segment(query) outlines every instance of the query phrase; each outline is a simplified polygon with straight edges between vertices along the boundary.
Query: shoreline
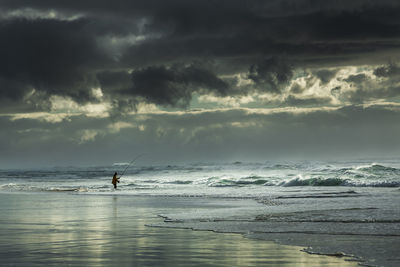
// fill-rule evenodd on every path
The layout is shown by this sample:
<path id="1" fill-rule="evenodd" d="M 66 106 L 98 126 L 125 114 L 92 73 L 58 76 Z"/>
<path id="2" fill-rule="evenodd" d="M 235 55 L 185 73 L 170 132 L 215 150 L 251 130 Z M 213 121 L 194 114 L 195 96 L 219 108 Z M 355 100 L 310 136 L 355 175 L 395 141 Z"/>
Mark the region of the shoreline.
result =
<path id="1" fill-rule="evenodd" d="M 400 257 L 396 256 L 400 247 L 400 231 L 399 208 L 395 205 L 400 199 L 397 189 L 379 189 L 376 193 L 355 189 L 350 196 L 345 192 L 338 192 L 334 199 L 335 205 L 328 199 L 320 199 L 318 194 L 310 192 L 301 197 L 294 197 L 280 198 L 281 204 L 269 200 L 265 201 L 253 200 L 264 204 L 264 208 L 257 209 L 251 214 L 242 214 L 241 218 L 225 216 L 218 218 L 210 218 L 193 214 L 163 214 L 164 222 L 155 226 L 187 229 L 213 231 L 219 233 L 239 233 L 248 238 L 272 241 L 278 244 L 303 247 L 303 251 L 310 254 L 329 255 L 349 255 L 362 266 L 385 266 L 394 267 L 400 265 Z M 242 198 L 242 203 L 248 200 Z M 319 199 L 316 205 L 314 199 Z"/>
<path id="2" fill-rule="evenodd" d="M 281 243 L 275 240 L 266 238 L 267 239 L 259 238 L 255 237 L 248 234 L 237 232 L 227 232 L 219 231 L 208 229 L 199 229 L 180 227 L 173 227 L 158 225 L 145 225 L 148 227 L 166 229 L 164 228 L 171 229 L 177 229 L 193 231 L 204 232 L 211 232 L 217 234 L 228 234 L 239 235 L 245 238 L 256 240 L 263 242 L 270 242 L 276 245 L 281 246 L 286 246 L 299 249 L 297 250 L 310 255 L 314 255 L 330 257 L 342 259 L 347 262 L 356 262 L 358 265 L 363 266 L 375 267 L 377 265 L 373 265 L 365 264 L 366 260 L 362 259 L 355 255 L 342 253 L 343 252 L 332 253 L 328 253 L 312 252 L 310 247 L 305 247 L 301 245 L 296 245 L 291 243 L 285 244 L 286 243 Z M 164 217 L 159 216 L 162 218 Z"/>
<path id="3" fill-rule="evenodd" d="M 1 192 L 0 196 L 1 202 L 0 209 L 2 213 L 0 235 L 0 254 L 4 265 L 23 266 L 28 263 L 33 265 L 54 264 L 80 265 L 85 264 L 89 266 L 99 264 L 109 266 L 117 264 L 130 265 L 134 262 L 142 266 L 153 266 L 158 263 L 167 266 L 289 266 L 296 266 L 296 262 L 310 266 L 357 266 L 354 262 L 347 261 L 342 258 L 312 255 L 300 251 L 301 247 L 280 245 L 273 242 L 254 239 L 232 233 L 221 234 L 177 229 L 164 229 L 145 226 L 159 223 L 158 214 L 169 212 L 187 212 L 194 209 L 199 211 L 228 209 L 232 211 L 241 207 L 235 207 L 238 203 L 247 207 L 251 200 L 226 200 L 218 203 L 213 199 L 194 199 L 171 197 L 158 198 L 145 196 L 107 196 L 69 193 L 69 192 L 8 194 Z"/>

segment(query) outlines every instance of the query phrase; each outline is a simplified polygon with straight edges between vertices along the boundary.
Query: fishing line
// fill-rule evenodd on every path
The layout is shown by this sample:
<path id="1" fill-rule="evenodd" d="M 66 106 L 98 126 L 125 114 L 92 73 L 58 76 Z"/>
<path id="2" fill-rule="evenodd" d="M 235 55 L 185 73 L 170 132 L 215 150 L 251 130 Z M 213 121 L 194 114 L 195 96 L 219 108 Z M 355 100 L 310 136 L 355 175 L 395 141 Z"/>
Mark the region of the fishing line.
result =
<path id="1" fill-rule="evenodd" d="M 144 155 L 146 154 L 144 153 L 145 154 L 141 154 L 134 158 L 126 167 L 122 173 L 119 177 L 120 178 L 121 178 L 129 167 L 131 165 L 138 159 Z"/>

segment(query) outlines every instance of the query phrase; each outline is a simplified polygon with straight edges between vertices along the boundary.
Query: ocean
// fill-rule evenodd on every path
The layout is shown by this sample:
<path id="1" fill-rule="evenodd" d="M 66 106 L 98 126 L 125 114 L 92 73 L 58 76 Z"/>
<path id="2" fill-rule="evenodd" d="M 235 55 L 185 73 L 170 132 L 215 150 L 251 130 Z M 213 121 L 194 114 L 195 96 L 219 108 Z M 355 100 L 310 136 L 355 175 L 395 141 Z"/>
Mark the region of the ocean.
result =
<path id="1" fill-rule="evenodd" d="M 152 165 L 147 166 L 120 162 L 104 166 L 80 167 L 55 167 L 43 169 L 4 169 L 0 171 L 0 193 L 3 198 L 3 211 L 9 206 L 4 204 L 9 197 L 25 196 L 29 199 L 39 196 L 57 198 L 59 202 L 79 199 L 116 197 L 126 199 L 151 198 L 153 203 L 174 202 L 167 208 L 158 208 L 154 214 L 158 219 L 145 224 L 149 228 L 204 230 L 225 233 L 238 233 L 252 240 L 270 240 L 280 244 L 302 246 L 307 253 L 340 256 L 346 256 L 350 259 L 372 266 L 399 266 L 400 262 L 400 190 L 400 162 L 396 160 L 359 160 L 342 162 L 316 162 L 316 161 L 200 163 L 177 165 Z M 110 182 L 114 172 L 122 173 L 128 167 L 121 178 L 116 191 Z"/>
<path id="2" fill-rule="evenodd" d="M 383 162 L 360 161 L 346 162 L 279 162 L 251 163 L 237 162 L 221 164 L 200 163 L 183 165 L 141 166 L 134 165 L 129 167 L 122 177 L 117 191 L 111 190 L 111 178 L 115 172 L 122 173 L 128 163 L 115 163 L 109 166 L 79 167 L 58 167 L 42 169 L 22 170 L 0 170 L 0 190 L 12 192 L 18 191 L 29 192 L 52 191 L 75 191 L 80 193 L 99 194 L 125 194 L 144 195 L 216 196 L 249 197 L 269 196 L 271 192 L 280 191 L 293 187 L 302 188 L 306 191 L 313 187 L 330 188 L 340 187 L 345 188 L 393 188 L 400 187 L 400 162 L 393 160 Z"/>

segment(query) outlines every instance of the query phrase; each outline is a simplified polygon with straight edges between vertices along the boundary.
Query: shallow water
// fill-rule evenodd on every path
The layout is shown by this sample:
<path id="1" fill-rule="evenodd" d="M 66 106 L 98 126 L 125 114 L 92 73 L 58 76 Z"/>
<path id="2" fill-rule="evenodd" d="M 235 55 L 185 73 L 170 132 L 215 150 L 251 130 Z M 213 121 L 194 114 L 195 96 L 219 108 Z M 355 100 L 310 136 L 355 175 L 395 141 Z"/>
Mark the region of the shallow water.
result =
<path id="1" fill-rule="evenodd" d="M 38 265 L 101 266 L 356 266 L 355 262 L 348 262 L 341 258 L 313 255 L 300 252 L 300 247 L 284 246 L 269 242 L 249 239 L 237 234 L 219 234 L 211 232 L 158 228 L 145 226 L 161 222 L 157 214 L 172 212 L 182 213 L 195 210 L 235 208 L 238 204 L 229 200 L 218 202 L 214 200 L 174 197 L 149 197 L 88 195 L 64 192 L 19 193 L 0 193 L 0 250 L 1 266 L 33 266 Z"/>
<path id="2" fill-rule="evenodd" d="M 392 188 L 342 188 L 334 187 L 329 189 L 317 187 L 312 190 L 297 189 L 290 191 L 276 191 L 268 198 L 257 198 L 257 206 L 248 199 L 230 198 L 232 206 L 227 205 L 223 208 L 206 211 L 192 209 L 186 212 L 170 211 L 162 215 L 167 219 L 159 226 L 168 227 L 241 233 L 249 237 L 267 240 L 273 240 L 282 244 L 306 246 L 309 252 L 328 255 L 335 254 L 342 254 L 353 255 L 365 264 L 373 266 L 399 266 L 400 260 L 398 252 L 400 248 L 400 191 Z M 237 205 L 233 205 L 235 200 Z"/>

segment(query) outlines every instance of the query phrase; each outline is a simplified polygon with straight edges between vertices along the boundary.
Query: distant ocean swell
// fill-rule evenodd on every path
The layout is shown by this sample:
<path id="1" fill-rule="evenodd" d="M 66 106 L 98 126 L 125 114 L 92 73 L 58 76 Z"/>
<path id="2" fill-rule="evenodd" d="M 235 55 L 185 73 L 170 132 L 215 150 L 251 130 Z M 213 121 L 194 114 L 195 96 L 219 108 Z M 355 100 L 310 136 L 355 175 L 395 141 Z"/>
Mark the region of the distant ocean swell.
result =
<path id="1" fill-rule="evenodd" d="M 133 166 L 126 172 L 118 186 L 118 190 L 132 192 L 144 190 L 149 193 L 156 193 L 165 190 L 172 194 L 176 192 L 180 193 L 189 188 L 193 192 L 205 190 L 212 188 L 221 192 L 225 189 L 243 188 L 260 190 L 264 187 L 342 187 L 400 187 L 400 165 L 394 161 L 386 164 L 368 163 L 329 164 L 325 163 L 281 163 L 277 164 L 257 163 L 244 163 L 238 162 L 222 164 L 203 164 L 176 166 Z M 60 192 L 109 192 L 112 187 L 111 178 L 114 172 L 119 170 L 119 165 L 81 168 L 72 167 L 56 168 L 44 170 L 0 170 L 0 191 L 29 191 L 39 192 L 43 191 Z"/>
<path id="2" fill-rule="evenodd" d="M 341 186 L 364 187 L 400 187 L 400 181 L 371 181 L 371 182 L 337 178 L 310 178 L 306 179 L 300 178 L 295 178 L 282 181 L 274 182 L 267 179 L 244 180 L 238 179 L 240 180 L 220 179 L 219 181 L 217 177 L 212 177 L 207 185 L 211 187 L 230 187 L 228 186 L 238 187 L 251 185 L 274 186 L 282 186 L 286 187 L 293 186 Z"/>

